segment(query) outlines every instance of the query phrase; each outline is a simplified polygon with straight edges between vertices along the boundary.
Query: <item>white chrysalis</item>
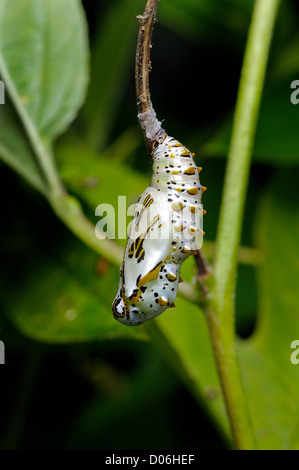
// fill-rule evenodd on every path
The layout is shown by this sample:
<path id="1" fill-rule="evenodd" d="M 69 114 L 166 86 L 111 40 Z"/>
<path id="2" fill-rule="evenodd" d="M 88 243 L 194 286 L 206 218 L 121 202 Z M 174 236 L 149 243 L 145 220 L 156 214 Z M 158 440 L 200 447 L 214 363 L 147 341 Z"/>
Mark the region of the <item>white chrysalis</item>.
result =
<path id="1" fill-rule="evenodd" d="M 152 157 L 153 165 L 153 174 L 151 183 L 137 201 L 120 273 L 120 279 L 117 294 L 112 307 L 114 317 L 120 322 L 130 326 L 139 325 L 146 321 L 159 315 L 168 308 L 174 306 L 174 300 L 177 294 L 182 262 L 201 247 L 203 233 L 201 226 L 203 211 L 201 203 L 201 195 L 204 188 L 200 185 L 199 174 L 200 168 L 196 167 L 191 152 L 176 140 L 160 132 L 160 137 L 155 139 Z"/>

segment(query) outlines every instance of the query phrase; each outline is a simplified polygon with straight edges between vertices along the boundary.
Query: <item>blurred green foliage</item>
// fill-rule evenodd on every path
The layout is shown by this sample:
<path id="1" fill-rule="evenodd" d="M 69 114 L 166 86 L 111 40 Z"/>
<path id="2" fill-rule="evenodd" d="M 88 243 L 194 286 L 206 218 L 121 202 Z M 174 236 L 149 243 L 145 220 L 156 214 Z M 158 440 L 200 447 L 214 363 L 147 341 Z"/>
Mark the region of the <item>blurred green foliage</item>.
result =
<path id="1" fill-rule="evenodd" d="M 78 198 L 90 219 L 96 224 L 95 207 L 102 202 L 113 204 L 117 212 L 117 195 L 126 195 L 128 204 L 133 203 L 149 182 L 151 169 L 137 124 L 134 91 L 134 52 L 138 29 L 136 15 L 142 12 L 145 2 L 140 0 L 119 0 L 83 3 L 85 14 L 78 0 L 25 0 L 15 9 L 7 2 L 0 3 L 0 74 L 7 88 L 6 105 L 0 105 L 0 157 L 14 172 L 2 164 L 0 189 L 3 202 L 1 241 L 1 298 L 0 337 L 6 344 L 6 361 L 1 402 L 7 404 L 2 429 L 2 447 L 7 448 L 95 448 L 99 449 L 170 448 L 220 449 L 230 445 L 229 428 L 204 314 L 185 299 L 177 298 L 176 307 L 139 330 L 127 328 L 112 319 L 111 304 L 117 288 L 119 267 L 107 263 L 79 241 L 61 225 L 43 199 L 29 184 L 47 196 L 46 174 L 35 154 L 37 141 L 53 151 L 60 175 L 67 190 Z M 299 75 L 298 42 L 299 10 L 296 1 L 282 2 L 269 63 L 266 86 L 259 119 L 243 227 L 242 244 L 259 250 L 261 263 L 253 257 L 239 267 L 236 298 L 238 342 L 241 368 L 259 447 L 270 449 L 298 448 L 299 413 L 297 399 L 299 367 L 290 362 L 290 343 L 298 337 L 299 280 L 298 221 L 299 108 L 290 103 L 290 84 Z M 237 0 L 161 0 L 153 39 L 151 93 L 159 118 L 166 118 L 165 129 L 197 152 L 197 163 L 204 167 L 201 180 L 208 189 L 203 202 L 208 214 L 204 221 L 207 240 L 215 239 L 228 144 L 239 76 L 253 2 Z M 191 259 L 183 268 L 183 278 L 194 284 L 194 265 Z M 90 81 L 87 87 L 90 54 Z M 67 132 L 55 140 L 72 123 Z M 192 431 L 196 421 L 197 435 Z"/>

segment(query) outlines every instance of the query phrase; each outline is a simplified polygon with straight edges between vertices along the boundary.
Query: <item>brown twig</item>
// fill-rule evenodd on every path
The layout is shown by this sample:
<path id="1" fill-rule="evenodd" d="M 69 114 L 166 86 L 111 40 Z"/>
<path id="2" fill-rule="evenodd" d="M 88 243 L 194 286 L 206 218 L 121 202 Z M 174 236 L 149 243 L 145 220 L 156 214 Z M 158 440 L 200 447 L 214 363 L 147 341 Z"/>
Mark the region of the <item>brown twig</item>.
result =
<path id="1" fill-rule="evenodd" d="M 209 273 L 207 262 L 205 257 L 201 251 L 199 250 L 195 256 L 196 263 L 197 267 L 197 275 L 200 280 L 202 280 L 206 278 L 209 275 L 210 271 Z"/>
<path id="2" fill-rule="evenodd" d="M 210 274 L 210 271 L 208 267 L 208 264 L 205 257 L 203 253 L 199 250 L 195 256 L 195 258 L 197 269 L 197 280 L 202 289 L 204 296 L 207 296 L 209 292 L 208 289 L 207 285 L 205 284 L 204 280 L 207 279 Z"/>
<path id="3" fill-rule="evenodd" d="M 160 0 L 148 0 L 145 9 L 144 14 L 137 17 L 140 22 L 140 26 L 138 38 L 136 54 L 135 71 L 136 92 L 138 111 L 138 117 L 142 128 L 147 149 L 150 155 L 152 154 L 152 144 L 155 138 L 161 131 L 165 135 L 160 123 L 157 119 L 151 101 L 149 87 L 150 55 L 152 33 L 156 15 L 157 7 Z"/>

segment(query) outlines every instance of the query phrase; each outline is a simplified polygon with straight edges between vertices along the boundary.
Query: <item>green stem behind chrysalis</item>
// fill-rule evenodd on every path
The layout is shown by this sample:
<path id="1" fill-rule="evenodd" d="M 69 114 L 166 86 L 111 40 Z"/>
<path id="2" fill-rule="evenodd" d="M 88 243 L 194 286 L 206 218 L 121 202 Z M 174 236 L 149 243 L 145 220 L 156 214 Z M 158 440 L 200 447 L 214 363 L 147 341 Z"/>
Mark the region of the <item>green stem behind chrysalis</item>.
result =
<path id="1" fill-rule="evenodd" d="M 235 348 L 234 307 L 234 300 L 236 285 L 237 258 L 249 171 L 251 155 L 270 45 L 273 29 L 278 8 L 279 0 L 256 0 L 248 38 L 242 71 L 235 115 L 224 188 L 216 246 L 216 253 L 214 274 L 213 299 L 208 308 L 208 321 L 214 349 L 216 360 L 236 448 L 241 449 L 255 449 L 255 440 L 250 421 L 246 397 L 244 391 Z"/>

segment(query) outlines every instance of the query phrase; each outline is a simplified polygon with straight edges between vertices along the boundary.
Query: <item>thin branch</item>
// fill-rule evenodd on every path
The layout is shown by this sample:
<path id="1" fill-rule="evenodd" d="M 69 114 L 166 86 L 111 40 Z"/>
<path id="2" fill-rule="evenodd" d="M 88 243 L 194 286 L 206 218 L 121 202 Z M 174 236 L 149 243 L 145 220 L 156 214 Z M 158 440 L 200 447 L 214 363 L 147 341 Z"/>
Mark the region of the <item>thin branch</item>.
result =
<path id="1" fill-rule="evenodd" d="M 152 33 L 156 15 L 157 7 L 160 0 L 148 0 L 143 16 L 139 14 L 138 19 L 140 22 L 140 26 L 137 44 L 135 70 L 136 90 L 138 110 L 141 113 L 146 112 L 151 105 L 149 86 L 150 53 Z"/>
<path id="2" fill-rule="evenodd" d="M 205 257 L 202 251 L 198 251 L 195 257 L 197 269 L 197 275 L 200 280 L 204 279 L 209 275 L 210 271 L 209 271 L 207 262 Z"/>
<path id="3" fill-rule="evenodd" d="M 196 265 L 197 269 L 197 280 L 202 290 L 204 298 L 208 296 L 209 292 L 209 291 L 208 287 L 204 281 L 208 278 L 211 272 L 208 267 L 208 264 L 206 259 L 202 251 L 200 249 L 195 256 Z"/>
<path id="4" fill-rule="evenodd" d="M 229 153 L 220 217 L 216 247 L 216 255 L 214 273 L 211 302 L 208 308 L 207 317 L 220 379 L 236 448 L 241 449 L 255 449 L 255 437 L 252 429 L 247 400 L 244 389 L 235 346 L 234 302 L 236 283 L 237 259 L 238 251 L 251 156 L 266 68 L 279 0 L 256 0 L 250 27 L 242 71 L 234 121 L 233 131 Z"/>
<path id="5" fill-rule="evenodd" d="M 156 118 L 156 114 L 153 108 L 150 96 L 149 85 L 149 72 L 151 68 L 150 60 L 151 38 L 156 15 L 157 7 L 160 0 L 148 0 L 145 9 L 144 14 L 137 17 L 140 22 L 140 27 L 138 37 L 136 54 L 135 71 L 136 92 L 138 111 L 138 118 L 142 128 L 147 149 L 150 156 L 152 152 L 152 143 L 155 138 L 159 136 L 165 136 L 165 133 L 161 126 L 161 122 Z"/>

